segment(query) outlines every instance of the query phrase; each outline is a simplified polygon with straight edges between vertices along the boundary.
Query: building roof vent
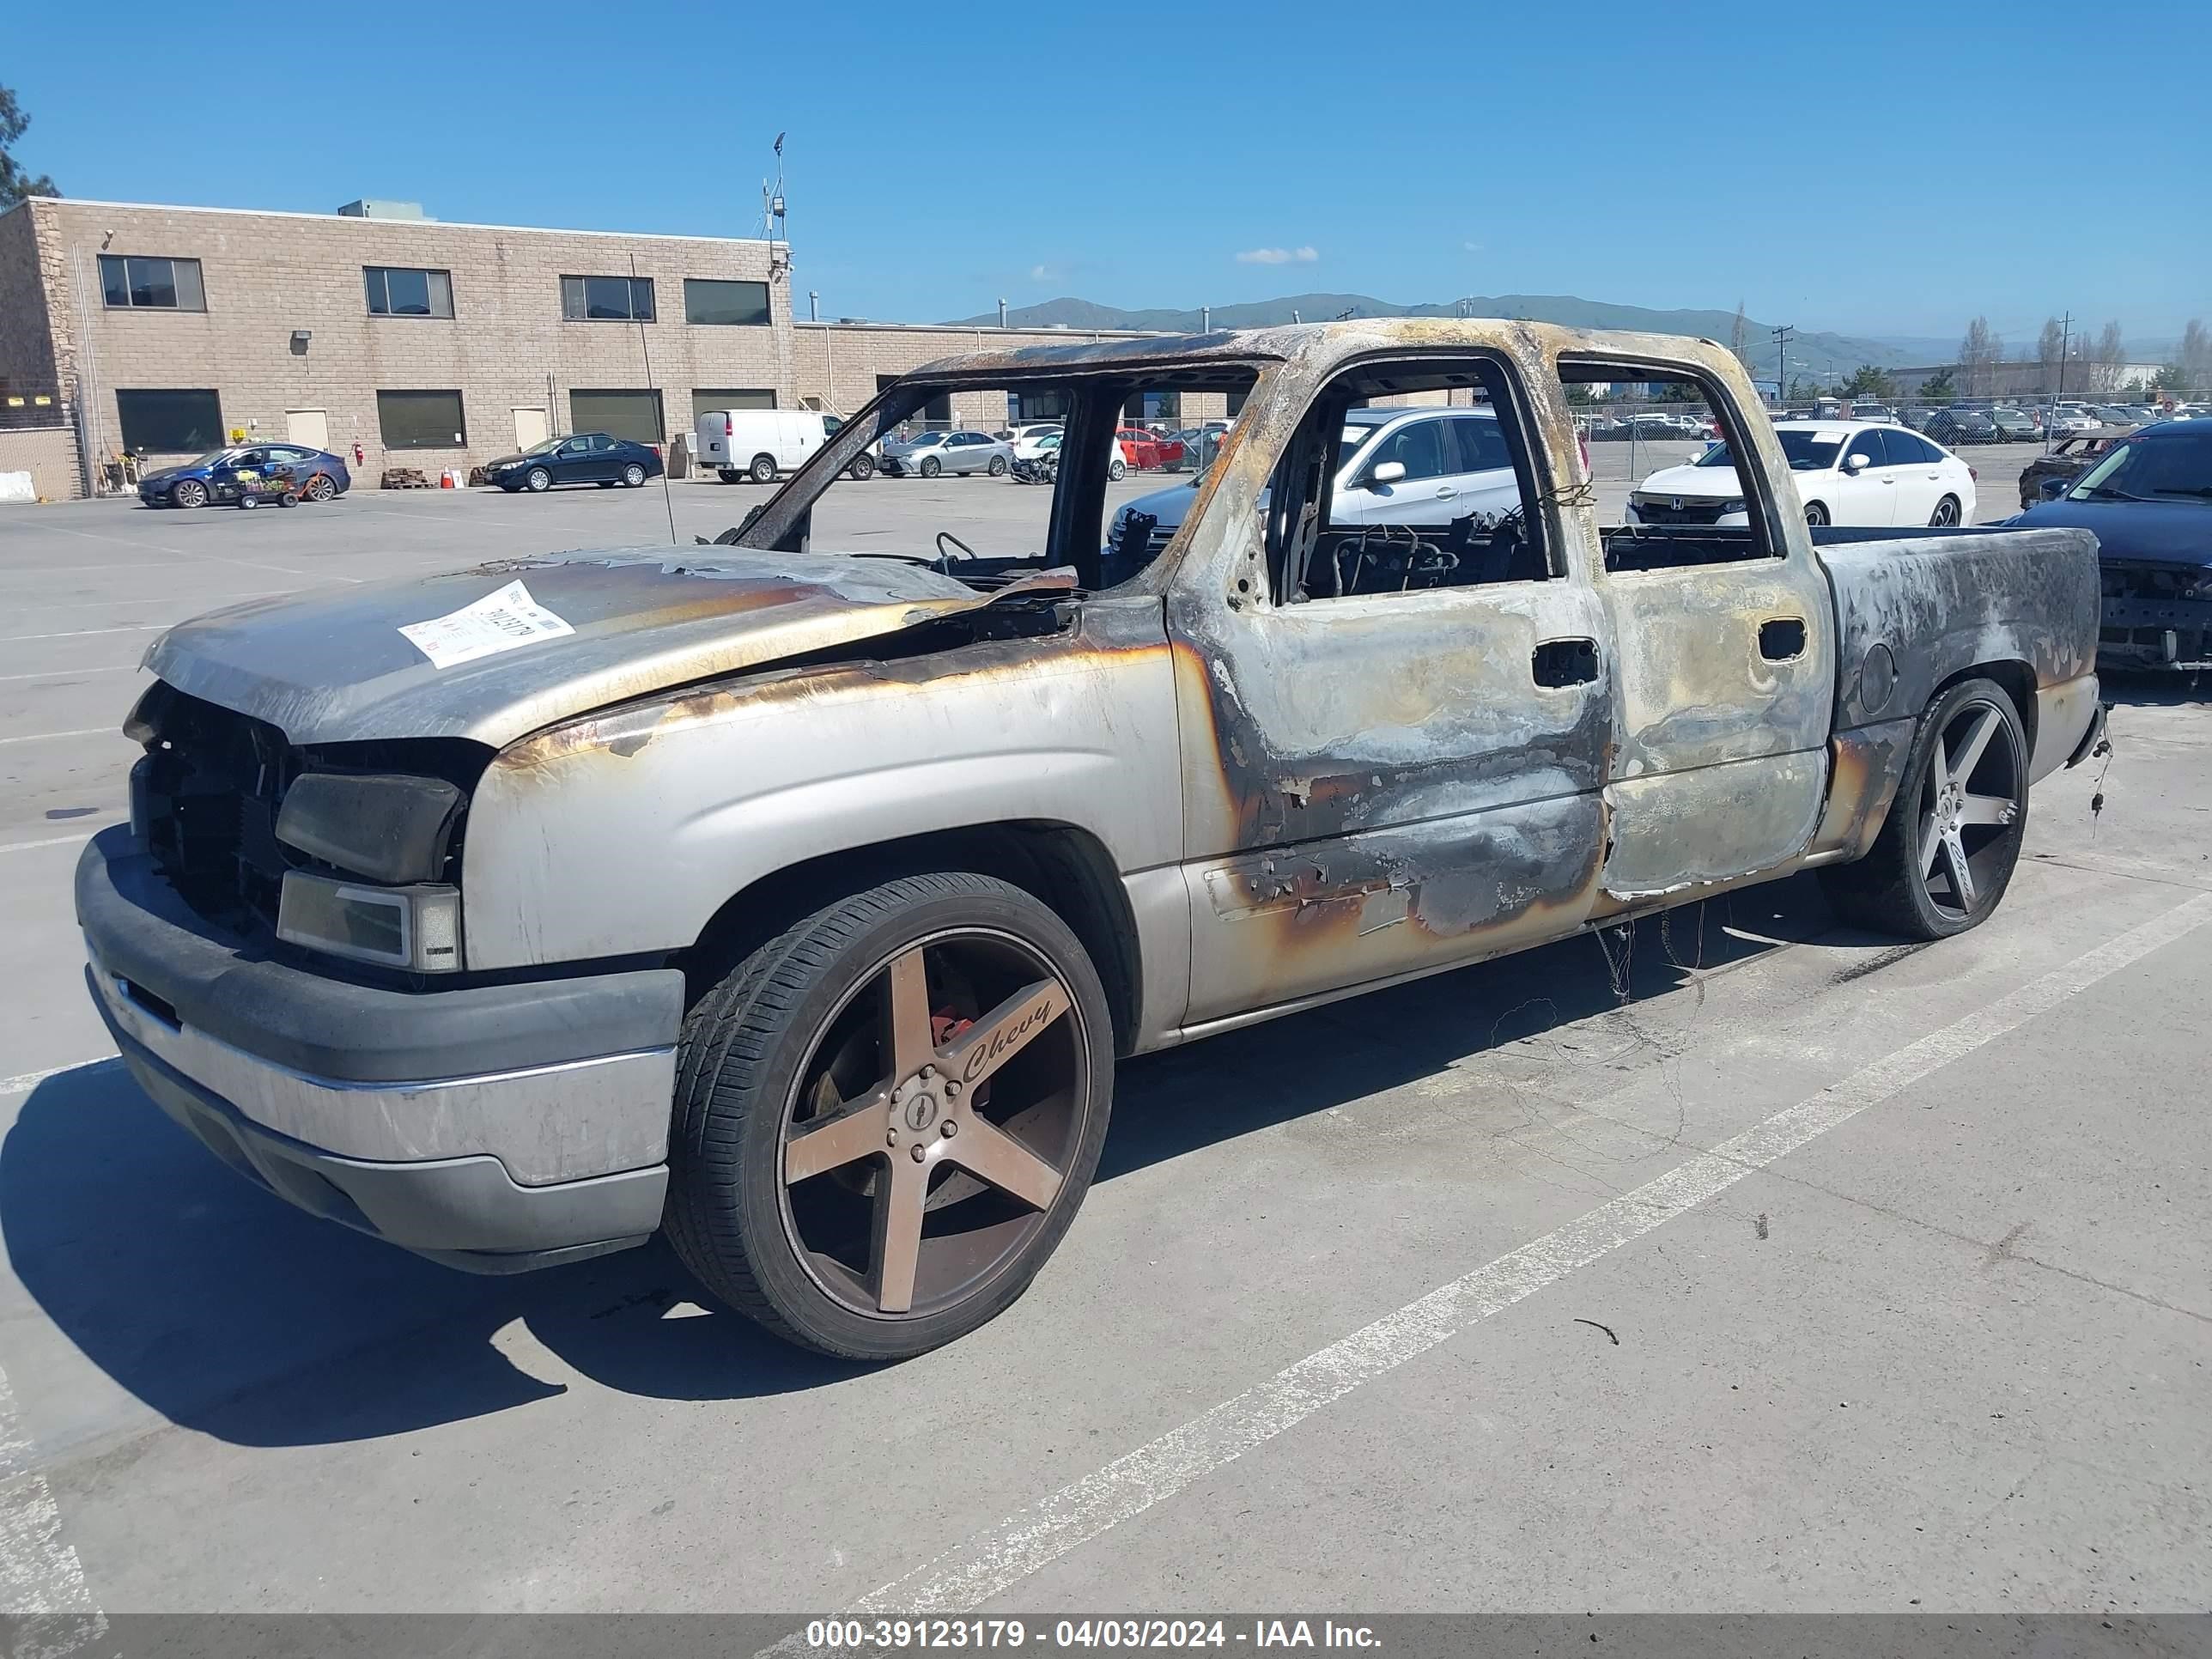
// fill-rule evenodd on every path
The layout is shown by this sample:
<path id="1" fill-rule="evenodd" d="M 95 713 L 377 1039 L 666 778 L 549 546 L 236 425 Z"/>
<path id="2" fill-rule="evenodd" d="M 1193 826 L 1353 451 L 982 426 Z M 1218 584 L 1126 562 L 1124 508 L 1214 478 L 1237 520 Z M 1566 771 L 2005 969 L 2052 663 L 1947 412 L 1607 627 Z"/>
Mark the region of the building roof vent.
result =
<path id="1" fill-rule="evenodd" d="M 341 206 L 336 210 L 339 216 L 368 219 L 427 222 L 429 218 L 420 203 L 377 198 L 361 198 Z"/>

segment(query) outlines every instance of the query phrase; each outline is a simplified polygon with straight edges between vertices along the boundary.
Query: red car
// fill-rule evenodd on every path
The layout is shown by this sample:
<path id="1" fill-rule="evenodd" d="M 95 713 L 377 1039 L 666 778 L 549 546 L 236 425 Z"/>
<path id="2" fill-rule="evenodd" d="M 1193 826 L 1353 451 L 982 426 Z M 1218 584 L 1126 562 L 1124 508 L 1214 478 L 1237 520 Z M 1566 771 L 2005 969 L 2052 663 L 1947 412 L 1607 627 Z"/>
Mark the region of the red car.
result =
<path id="1" fill-rule="evenodd" d="M 1180 463 L 1184 448 L 1180 441 L 1162 436 L 1141 428 L 1120 428 L 1115 435 L 1126 461 L 1131 468 L 1142 471 L 1158 470 Z"/>

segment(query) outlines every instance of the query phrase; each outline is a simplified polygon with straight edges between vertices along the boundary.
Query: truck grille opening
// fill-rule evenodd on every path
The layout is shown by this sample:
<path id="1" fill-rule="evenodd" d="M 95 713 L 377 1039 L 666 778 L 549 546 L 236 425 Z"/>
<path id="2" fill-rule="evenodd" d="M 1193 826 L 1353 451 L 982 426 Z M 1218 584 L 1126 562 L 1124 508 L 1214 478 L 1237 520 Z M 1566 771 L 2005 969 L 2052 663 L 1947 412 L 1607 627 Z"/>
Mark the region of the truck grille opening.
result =
<path id="1" fill-rule="evenodd" d="M 154 730 L 146 757 L 133 774 L 134 809 L 155 863 L 186 903 L 204 918 L 250 931 L 273 933 L 281 879 L 289 863 L 273 834 L 278 803 L 297 763 L 282 732 L 270 725 L 162 686 L 141 708 Z"/>

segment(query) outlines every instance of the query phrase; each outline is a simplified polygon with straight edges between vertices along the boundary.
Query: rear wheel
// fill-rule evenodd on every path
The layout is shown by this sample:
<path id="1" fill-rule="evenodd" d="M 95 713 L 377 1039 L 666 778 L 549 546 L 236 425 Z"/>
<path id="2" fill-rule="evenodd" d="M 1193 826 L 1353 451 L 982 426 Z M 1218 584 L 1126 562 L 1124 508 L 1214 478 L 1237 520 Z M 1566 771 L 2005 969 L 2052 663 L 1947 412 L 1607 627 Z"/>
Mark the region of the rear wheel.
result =
<path id="1" fill-rule="evenodd" d="M 1954 527 L 1960 522 L 1961 514 L 1960 503 L 1956 497 L 1946 495 L 1937 504 L 1929 521 L 1930 527 Z"/>
<path id="2" fill-rule="evenodd" d="M 691 1009 L 682 1039 L 665 1227 L 678 1253 L 709 1292 L 789 1340 L 846 1358 L 893 1359 L 920 1353 L 974 1329 L 1012 1304 L 1059 1243 L 1087 1189 L 1104 1138 L 1112 1087 L 1113 1054 L 1103 993 L 1085 951 L 1055 914 L 1026 892 L 991 877 L 948 872 L 891 880 L 824 908 L 753 952 Z"/>
<path id="3" fill-rule="evenodd" d="M 635 488 L 642 486 L 646 480 L 646 474 L 641 464 L 631 463 L 625 466 L 622 477 L 622 482 L 625 487 Z"/>
<path id="4" fill-rule="evenodd" d="M 1805 515 L 1808 525 L 1812 527 L 1821 527 L 1829 525 L 1830 520 L 1827 509 L 1820 503 L 1815 502 L 1807 505 Z"/>
<path id="5" fill-rule="evenodd" d="M 1824 887 L 1837 914 L 1863 926 L 1918 939 L 1942 939 L 1975 927 L 1994 911 L 2008 885 L 2024 839 L 2028 803 L 2027 746 L 2019 714 L 2002 686 L 1977 678 L 1954 685 L 1940 696 L 1923 719 L 1908 755 L 1904 776 L 1883 829 L 1864 860 L 1820 872 Z"/>
<path id="6" fill-rule="evenodd" d="M 1109 476 L 1110 481 L 1118 482 L 1123 479 L 1127 471 L 1126 463 L 1121 459 L 1117 458 L 1109 461 Z"/>
<path id="7" fill-rule="evenodd" d="M 1004 476 L 1008 470 L 1008 462 L 1004 455 L 994 455 L 989 463 L 988 470 L 990 476 L 996 477 Z"/>
<path id="8" fill-rule="evenodd" d="M 875 471 L 874 462 L 872 457 L 864 453 L 856 458 L 848 469 L 851 477 L 856 481 L 866 482 L 872 478 Z"/>
<path id="9" fill-rule="evenodd" d="M 717 476 L 720 483 L 726 484 L 733 484 L 738 482 L 744 475 L 740 470 L 733 468 L 717 468 Z"/>
<path id="10" fill-rule="evenodd" d="M 765 453 L 753 458 L 750 470 L 750 475 L 755 483 L 763 485 L 774 483 L 776 474 L 776 465 L 773 457 Z"/>
<path id="11" fill-rule="evenodd" d="M 335 483 L 327 474 L 319 473 L 308 483 L 305 490 L 306 500 L 318 503 L 326 502 L 334 497 L 337 492 Z"/>

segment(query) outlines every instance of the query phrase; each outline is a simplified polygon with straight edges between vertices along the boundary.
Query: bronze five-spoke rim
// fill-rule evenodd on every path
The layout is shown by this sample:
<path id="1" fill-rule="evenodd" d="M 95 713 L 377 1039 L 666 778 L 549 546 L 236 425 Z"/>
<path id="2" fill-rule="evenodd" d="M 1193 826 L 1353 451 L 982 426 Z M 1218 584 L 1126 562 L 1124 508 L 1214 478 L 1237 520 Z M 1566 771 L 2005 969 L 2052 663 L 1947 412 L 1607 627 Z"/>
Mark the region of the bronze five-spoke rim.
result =
<path id="1" fill-rule="evenodd" d="M 1081 1142 L 1091 1088 L 1081 1012 L 1060 975 L 1033 946 L 1009 933 L 981 928 L 945 931 L 905 947 L 863 976 L 817 1036 L 783 1114 L 781 1188 L 787 1237 L 814 1281 L 841 1304 L 871 1317 L 908 1317 L 939 1310 L 971 1296 L 1002 1273 L 1043 1228 Z"/>
<path id="2" fill-rule="evenodd" d="M 1918 866 L 1929 900 L 1941 913 L 1955 919 L 1973 913 L 1982 896 L 2002 872 L 2002 866 L 2019 834 L 2022 769 L 2011 725 L 1995 704 L 1977 698 L 1959 706 L 1939 734 L 1923 786 L 1919 816 Z"/>

